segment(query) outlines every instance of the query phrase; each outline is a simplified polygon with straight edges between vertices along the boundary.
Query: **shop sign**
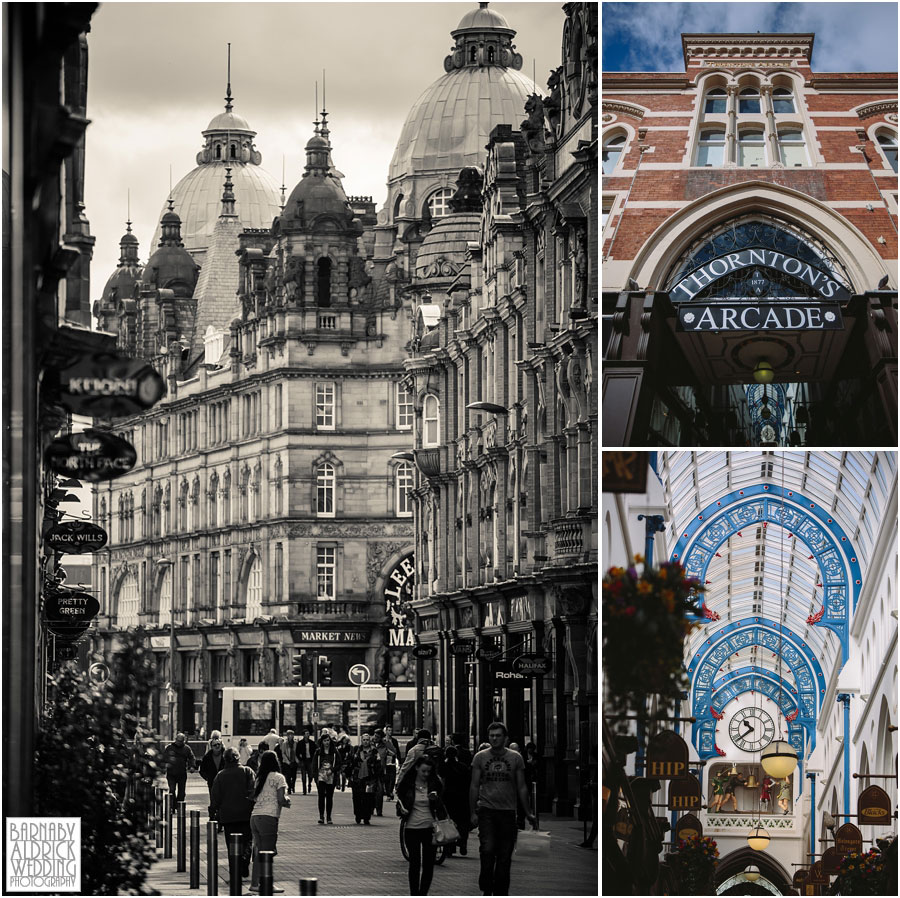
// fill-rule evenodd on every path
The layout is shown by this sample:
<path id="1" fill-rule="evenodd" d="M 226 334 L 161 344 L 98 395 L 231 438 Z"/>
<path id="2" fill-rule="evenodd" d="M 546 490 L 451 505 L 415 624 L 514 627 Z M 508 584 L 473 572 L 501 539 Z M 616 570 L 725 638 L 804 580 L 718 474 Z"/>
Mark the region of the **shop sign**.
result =
<path id="1" fill-rule="evenodd" d="M 453 656 L 470 656 L 474 654 L 475 650 L 475 640 L 459 640 L 450 644 L 450 651 Z"/>
<path id="2" fill-rule="evenodd" d="M 151 636 L 150 639 L 151 649 L 169 649 L 169 636 Z"/>
<path id="3" fill-rule="evenodd" d="M 114 353 L 99 353 L 85 356 L 58 372 L 48 372 L 47 386 L 56 393 L 61 404 L 73 413 L 96 417 L 125 417 L 145 411 L 157 403 L 166 393 L 165 380 L 146 361 Z"/>
<path id="4" fill-rule="evenodd" d="M 834 847 L 829 847 L 824 852 L 822 858 L 822 868 L 824 873 L 830 875 L 836 875 L 843 859 L 843 855 Z"/>
<path id="5" fill-rule="evenodd" d="M 45 451 L 45 460 L 48 467 L 56 473 L 72 476 L 93 483 L 97 483 L 116 478 L 128 473 L 136 464 L 137 456 L 134 447 L 124 439 L 110 433 L 90 429 L 82 432 L 70 434 L 52 441 Z"/>
<path id="6" fill-rule="evenodd" d="M 48 622 L 47 629 L 51 632 L 58 642 L 69 643 L 74 643 L 83 638 L 90 627 L 90 622 L 74 625 L 67 625 L 56 622 Z"/>
<path id="7" fill-rule="evenodd" d="M 810 286 L 824 298 L 839 302 L 846 302 L 851 298 L 847 289 L 820 270 L 795 257 L 769 249 L 747 249 L 742 251 L 726 254 L 709 261 L 675 284 L 669 293 L 671 300 L 676 303 L 690 300 L 708 286 L 735 271 L 755 265 L 785 273 Z"/>
<path id="8" fill-rule="evenodd" d="M 104 529 L 88 521 L 69 521 L 58 524 L 51 529 L 47 536 L 47 542 L 50 548 L 57 552 L 72 554 L 82 554 L 101 549 L 107 543 L 108 535 Z"/>
<path id="9" fill-rule="evenodd" d="M 686 840 L 693 837 L 701 838 L 703 833 L 702 825 L 699 819 L 693 814 L 688 813 L 678 819 L 676 823 L 675 832 L 676 840 L 682 839 Z"/>
<path id="10" fill-rule="evenodd" d="M 413 563 L 413 555 L 409 554 L 397 562 L 386 578 L 383 591 L 387 621 L 387 641 L 389 647 L 407 647 L 415 645 L 414 631 L 406 611 L 407 603 L 413 599 L 413 587 L 415 580 L 415 571 Z"/>
<path id="11" fill-rule="evenodd" d="M 783 330 L 797 331 L 843 329 L 840 305 L 833 303 L 774 302 L 745 304 L 718 300 L 699 304 L 679 304 L 678 309 L 678 331 L 697 332 Z"/>
<path id="12" fill-rule="evenodd" d="M 313 630 L 301 629 L 293 633 L 294 643 L 310 643 L 319 644 L 323 643 L 342 644 L 356 644 L 369 642 L 369 636 L 364 630 Z"/>
<path id="13" fill-rule="evenodd" d="M 614 828 L 617 837 L 626 841 L 630 838 L 633 828 L 629 812 L 626 808 L 621 808 L 618 812 Z"/>
<path id="14" fill-rule="evenodd" d="M 523 688 L 531 686 L 532 682 L 531 677 L 514 670 L 512 662 L 504 660 L 505 661 L 494 661 L 491 665 L 491 672 L 494 688 Z"/>
<path id="15" fill-rule="evenodd" d="M 602 472 L 601 477 L 602 491 L 612 493 L 646 493 L 647 472 L 650 461 L 649 453 L 637 451 L 602 451 Z"/>
<path id="16" fill-rule="evenodd" d="M 412 650 L 413 657 L 420 659 L 431 659 L 436 657 L 438 653 L 437 645 L 431 644 L 416 645 Z"/>
<path id="17" fill-rule="evenodd" d="M 672 731 L 662 731 L 652 738 L 649 742 L 647 750 L 647 777 L 657 779 L 668 780 L 687 775 L 688 759 L 688 747 L 684 740 L 677 734 Z"/>
<path id="18" fill-rule="evenodd" d="M 501 648 L 494 646 L 484 645 L 476 650 L 476 658 L 487 661 L 492 661 L 500 656 L 503 652 Z"/>
<path id="19" fill-rule="evenodd" d="M 509 599 L 509 617 L 511 622 L 517 622 L 532 621 L 534 617 L 531 599 L 525 594 L 520 596 L 514 596 Z"/>
<path id="20" fill-rule="evenodd" d="M 669 785 L 667 806 L 669 810 L 690 810 L 699 809 L 702 803 L 700 783 L 692 774 L 685 774 L 684 776 L 671 779 Z"/>
<path id="21" fill-rule="evenodd" d="M 809 875 L 809 870 L 805 868 L 795 870 L 792 881 L 793 886 L 799 891 L 802 890 L 808 879 Z"/>
<path id="22" fill-rule="evenodd" d="M 859 829 L 853 823 L 845 823 L 834 832 L 835 848 L 842 857 L 853 853 L 862 853 L 862 835 Z"/>
<path id="23" fill-rule="evenodd" d="M 519 673 L 527 674 L 533 676 L 543 676 L 550 672 L 552 668 L 552 662 L 550 658 L 533 654 L 524 654 L 512 660 L 512 670 Z"/>
<path id="24" fill-rule="evenodd" d="M 810 873 L 808 881 L 808 885 L 819 886 L 827 886 L 829 882 L 828 876 L 825 874 L 821 861 L 816 861 L 810 869 Z"/>
<path id="25" fill-rule="evenodd" d="M 47 619 L 55 622 L 78 623 L 88 622 L 96 616 L 100 609 L 100 603 L 92 594 L 70 590 L 59 590 L 48 593 L 44 598 L 44 608 Z"/>
<path id="26" fill-rule="evenodd" d="M 890 825 L 891 819 L 891 801 L 887 793 L 880 786 L 874 785 L 869 787 L 860 794 L 858 801 L 857 811 L 860 824 Z"/>
<path id="27" fill-rule="evenodd" d="M 501 626 L 507 622 L 505 609 L 502 600 L 493 600 L 486 603 L 484 607 L 484 619 L 483 626 L 487 628 Z"/>

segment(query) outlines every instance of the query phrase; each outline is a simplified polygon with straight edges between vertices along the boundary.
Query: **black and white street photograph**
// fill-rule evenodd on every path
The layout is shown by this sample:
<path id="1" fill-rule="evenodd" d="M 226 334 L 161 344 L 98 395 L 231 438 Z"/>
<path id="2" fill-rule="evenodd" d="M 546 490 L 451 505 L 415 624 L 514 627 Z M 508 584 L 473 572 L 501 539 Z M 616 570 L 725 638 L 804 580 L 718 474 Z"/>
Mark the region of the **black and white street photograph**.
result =
<path id="1" fill-rule="evenodd" d="M 335 2 L 9 3 L 3 5 L 2 325 L 3 481 L 2 651 L 4 895 L 598 895 L 598 746 L 598 4 L 589 2 Z"/>

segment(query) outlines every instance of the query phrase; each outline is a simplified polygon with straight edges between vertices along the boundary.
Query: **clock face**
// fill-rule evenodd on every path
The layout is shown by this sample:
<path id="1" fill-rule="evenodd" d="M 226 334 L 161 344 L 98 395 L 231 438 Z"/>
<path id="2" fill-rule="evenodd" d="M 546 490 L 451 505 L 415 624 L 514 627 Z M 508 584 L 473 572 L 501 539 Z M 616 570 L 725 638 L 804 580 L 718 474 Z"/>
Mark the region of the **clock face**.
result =
<path id="1" fill-rule="evenodd" d="M 740 749 L 747 752 L 756 752 L 766 747 L 773 740 L 775 733 L 775 727 L 773 719 L 765 710 L 752 708 L 742 708 L 732 717 L 729 726 L 729 735 L 736 746 Z"/>
<path id="2" fill-rule="evenodd" d="M 760 436 L 762 442 L 774 442 L 776 435 L 775 429 L 770 425 L 767 424 L 762 427 Z"/>

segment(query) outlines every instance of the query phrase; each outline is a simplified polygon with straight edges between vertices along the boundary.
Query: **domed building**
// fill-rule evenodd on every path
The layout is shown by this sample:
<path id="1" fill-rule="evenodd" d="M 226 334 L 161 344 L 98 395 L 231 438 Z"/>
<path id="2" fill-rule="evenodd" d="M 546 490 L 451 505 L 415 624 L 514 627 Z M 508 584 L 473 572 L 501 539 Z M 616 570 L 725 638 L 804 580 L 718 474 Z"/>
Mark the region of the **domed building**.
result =
<path id="1" fill-rule="evenodd" d="M 269 228 L 280 211 L 280 192 L 276 180 L 261 167 L 262 157 L 252 141 L 257 134 L 243 117 L 233 112 L 232 96 L 229 83 L 224 112 L 217 114 L 203 131 L 204 144 L 197 156 L 197 166 L 175 185 L 170 196 L 181 218 L 183 245 L 202 266 L 221 210 L 222 185 L 225 179 L 225 166 L 231 166 L 234 193 L 240 222 L 245 228 Z M 161 230 L 158 226 L 152 245 L 158 245 Z"/>
<path id="2" fill-rule="evenodd" d="M 101 331 L 115 332 L 117 318 L 122 308 L 122 303 L 133 301 L 135 286 L 141 277 L 142 269 L 139 258 L 139 241 L 132 232 L 131 223 L 129 219 L 126 223 L 126 232 L 120 240 L 120 257 L 117 267 L 110 276 L 105 285 L 100 300 L 94 303 L 93 314 L 98 320 L 98 326 Z"/>

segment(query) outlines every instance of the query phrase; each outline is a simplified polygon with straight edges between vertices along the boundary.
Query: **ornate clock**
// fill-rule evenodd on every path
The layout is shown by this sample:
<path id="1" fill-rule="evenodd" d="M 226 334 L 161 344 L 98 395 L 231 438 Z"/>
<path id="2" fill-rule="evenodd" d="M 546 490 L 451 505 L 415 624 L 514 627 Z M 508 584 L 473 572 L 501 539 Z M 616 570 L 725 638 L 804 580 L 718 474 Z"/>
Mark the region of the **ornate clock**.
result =
<path id="1" fill-rule="evenodd" d="M 741 708 L 731 719 L 729 726 L 729 735 L 736 746 L 740 749 L 747 752 L 756 752 L 766 747 L 773 740 L 775 733 L 775 725 L 773 719 L 765 710 L 754 708 Z"/>

